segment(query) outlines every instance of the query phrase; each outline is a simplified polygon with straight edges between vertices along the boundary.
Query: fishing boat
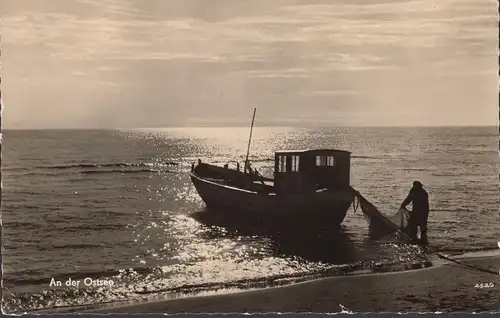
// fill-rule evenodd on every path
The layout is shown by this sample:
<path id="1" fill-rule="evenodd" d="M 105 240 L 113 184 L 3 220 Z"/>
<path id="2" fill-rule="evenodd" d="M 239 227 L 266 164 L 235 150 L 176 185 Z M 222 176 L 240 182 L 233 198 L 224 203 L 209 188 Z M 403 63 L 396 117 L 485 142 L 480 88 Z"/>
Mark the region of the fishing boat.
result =
<path id="1" fill-rule="evenodd" d="M 275 152 L 273 177 L 265 177 L 254 168 L 248 159 L 255 113 L 254 109 L 247 154 L 241 170 L 238 163 L 235 168 L 230 168 L 229 163 L 221 166 L 203 162 L 199 159 L 197 164 L 193 164 L 189 173 L 191 179 L 199 195 L 210 210 L 238 216 L 254 216 L 260 219 L 277 218 L 281 220 L 292 220 L 296 221 L 311 220 L 318 222 L 328 222 L 329 226 L 341 224 L 354 199 L 354 194 L 350 185 L 350 166 L 351 152 L 343 150 L 331 149 L 280 150 Z"/>

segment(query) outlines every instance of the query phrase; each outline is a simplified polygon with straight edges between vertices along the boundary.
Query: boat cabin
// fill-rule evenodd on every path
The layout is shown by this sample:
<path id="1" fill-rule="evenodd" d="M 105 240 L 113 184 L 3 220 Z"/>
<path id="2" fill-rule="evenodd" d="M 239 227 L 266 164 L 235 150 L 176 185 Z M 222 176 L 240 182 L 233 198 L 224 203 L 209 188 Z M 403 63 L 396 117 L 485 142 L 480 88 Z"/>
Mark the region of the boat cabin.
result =
<path id="1" fill-rule="evenodd" d="M 274 185 L 276 193 L 301 193 L 314 192 L 320 189 L 344 189 L 350 187 L 350 159 L 351 153 L 347 151 L 331 149 L 319 149 L 317 150 L 298 150 L 276 151 L 275 156 Z"/>

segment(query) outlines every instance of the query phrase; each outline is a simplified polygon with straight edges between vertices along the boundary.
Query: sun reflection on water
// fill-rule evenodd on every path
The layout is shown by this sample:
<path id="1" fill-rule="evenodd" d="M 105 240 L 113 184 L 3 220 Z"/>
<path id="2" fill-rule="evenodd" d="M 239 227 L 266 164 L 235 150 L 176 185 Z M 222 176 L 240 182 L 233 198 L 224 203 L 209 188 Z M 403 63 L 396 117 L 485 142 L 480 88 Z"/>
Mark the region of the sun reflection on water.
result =
<path id="1" fill-rule="evenodd" d="M 107 211 L 108 215 L 97 220 L 96 238 L 111 238 L 105 257 L 85 266 L 98 270 L 95 275 L 116 280 L 114 289 L 44 291 L 11 301 L 10 308 L 40 308 L 46 306 L 96 303 L 103 300 L 140 299 L 148 294 L 177 293 L 213 289 L 244 288 L 260 283 L 264 285 L 279 281 L 291 281 L 298 277 L 326 276 L 359 271 L 368 268 L 394 268 L 403 263 L 418 262 L 426 258 L 417 247 L 390 240 L 375 242 L 366 238 L 367 226 L 361 215 L 350 212 L 345 221 L 341 237 L 333 240 L 292 238 L 264 233 L 259 229 L 235 229 L 220 223 L 208 221 L 200 215 L 207 215 L 203 202 L 192 185 L 187 174 L 193 162 L 199 158 L 205 162 L 225 163 L 231 160 L 243 160 L 246 152 L 249 128 L 156 129 L 120 132 L 120 137 L 127 142 L 116 148 L 126 150 L 111 157 L 132 166 L 120 166 L 117 174 L 93 174 L 91 189 L 95 190 L 95 181 L 109 201 L 108 210 L 98 207 L 95 211 Z M 274 150 L 281 149 L 336 148 L 353 151 L 352 184 L 385 212 L 395 211 L 408 190 L 407 186 L 415 177 L 424 180 L 433 196 L 434 205 L 438 211 L 432 216 L 430 238 L 437 247 L 458 250 L 495 246 L 499 240 L 487 233 L 497 233 L 497 190 L 490 184 L 496 184 L 488 165 L 492 159 L 480 153 L 463 154 L 461 149 L 474 147 L 477 137 L 461 139 L 459 147 L 453 144 L 456 137 L 424 132 L 410 143 L 420 147 L 410 147 L 404 130 L 397 134 L 367 129 L 327 129 L 304 132 L 295 128 L 255 128 L 249 157 L 259 170 L 272 174 Z M 464 169 L 457 160 L 479 163 Z M 109 226 L 111 230 L 103 231 L 101 225 Z M 100 272 L 105 262 L 107 271 Z"/>

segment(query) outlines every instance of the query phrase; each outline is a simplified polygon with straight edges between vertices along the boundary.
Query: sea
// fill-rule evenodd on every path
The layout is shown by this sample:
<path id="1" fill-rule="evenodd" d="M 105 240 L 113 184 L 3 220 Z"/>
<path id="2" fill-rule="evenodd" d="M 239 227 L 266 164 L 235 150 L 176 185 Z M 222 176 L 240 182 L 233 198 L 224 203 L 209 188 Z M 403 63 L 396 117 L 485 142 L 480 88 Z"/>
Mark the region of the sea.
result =
<path id="1" fill-rule="evenodd" d="M 285 237 L 212 218 L 192 185 L 187 173 L 196 160 L 221 164 L 236 160 L 243 161 L 247 150 L 249 127 L 193 127 L 101 130 L 5 130 L 2 137 L 3 311 L 14 312 L 147 301 L 268 287 L 335 275 L 354 275 L 371 271 L 408 270 L 408 265 L 434 259 L 419 247 L 392 236 L 375 240 L 368 235 L 368 225 L 361 212 L 351 207 L 340 229 L 332 227 L 333 235 L 315 237 L 296 235 Z M 431 247 L 446 255 L 497 249 L 500 241 L 498 151 L 498 127 L 326 128 L 254 127 L 249 159 L 262 174 L 272 177 L 275 151 L 290 149 L 335 148 L 351 151 L 351 184 L 386 215 L 395 214 L 415 179 L 421 181 L 429 193 L 431 208 L 428 234 Z"/>

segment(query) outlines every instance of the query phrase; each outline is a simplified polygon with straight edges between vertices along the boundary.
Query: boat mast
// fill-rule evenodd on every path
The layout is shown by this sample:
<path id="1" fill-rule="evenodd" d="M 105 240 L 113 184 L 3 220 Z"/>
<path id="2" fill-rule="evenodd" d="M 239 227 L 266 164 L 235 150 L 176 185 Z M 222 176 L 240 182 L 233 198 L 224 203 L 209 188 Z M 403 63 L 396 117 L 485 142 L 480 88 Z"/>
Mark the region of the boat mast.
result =
<path id="1" fill-rule="evenodd" d="M 251 124 L 250 134 L 249 139 L 247 151 L 245 162 L 245 168 L 244 166 L 245 172 L 246 172 L 249 165 L 248 159 L 249 155 L 249 153 L 251 142 L 253 128 L 256 111 L 256 108 L 254 108 L 252 121 Z"/>

